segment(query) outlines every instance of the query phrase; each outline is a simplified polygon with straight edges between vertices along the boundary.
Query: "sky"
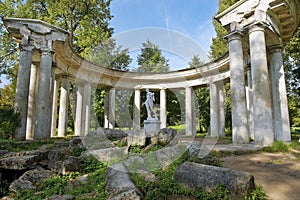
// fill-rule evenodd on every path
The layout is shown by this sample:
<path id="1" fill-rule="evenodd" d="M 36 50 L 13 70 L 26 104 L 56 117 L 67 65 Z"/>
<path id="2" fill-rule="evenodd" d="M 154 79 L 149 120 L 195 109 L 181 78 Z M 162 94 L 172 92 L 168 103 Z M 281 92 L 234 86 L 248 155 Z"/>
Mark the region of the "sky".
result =
<path id="1" fill-rule="evenodd" d="M 193 55 L 199 55 L 202 60 L 207 60 L 212 38 L 216 35 L 212 23 L 212 17 L 216 14 L 218 7 L 218 0 L 135 0 L 113 0 L 111 3 L 111 14 L 114 16 L 110 23 L 114 30 L 113 36 L 116 40 L 118 45 L 122 45 L 123 48 L 129 48 L 130 54 L 133 59 L 132 68 L 137 64 L 135 58 L 138 54 L 142 43 L 147 40 L 159 46 L 162 50 L 164 55 L 169 61 L 172 70 L 185 68 Z"/>

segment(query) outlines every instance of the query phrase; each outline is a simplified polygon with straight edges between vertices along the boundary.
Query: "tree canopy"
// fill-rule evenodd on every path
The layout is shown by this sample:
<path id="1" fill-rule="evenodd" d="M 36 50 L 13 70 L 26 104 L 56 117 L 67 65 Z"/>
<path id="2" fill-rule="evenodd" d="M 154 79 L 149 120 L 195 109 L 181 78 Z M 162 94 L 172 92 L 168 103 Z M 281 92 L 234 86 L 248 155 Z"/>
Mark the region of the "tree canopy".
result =
<path id="1" fill-rule="evenodd" d="M 169 71 L 170 68 L 169 67 L 168 60 L 162 55 L 162 51 L 160 50 L 158 46 L 152 43 L 148 40 L 144 43 L 142 43 L 141 52 L 137 57 L 138 65 L 137 71 L 142 72 L 164 72 Z"/>

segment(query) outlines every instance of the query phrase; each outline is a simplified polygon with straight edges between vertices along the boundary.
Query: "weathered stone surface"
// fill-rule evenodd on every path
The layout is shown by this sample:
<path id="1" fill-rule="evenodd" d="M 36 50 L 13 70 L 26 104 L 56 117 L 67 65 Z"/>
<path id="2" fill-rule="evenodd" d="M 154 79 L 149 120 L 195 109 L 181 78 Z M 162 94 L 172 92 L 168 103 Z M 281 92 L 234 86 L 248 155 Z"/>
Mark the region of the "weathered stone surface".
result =
<path id="1" fill-rule="evenodd" d="M 127 140 L 127 144 L 128 146 L 135 145 L 145 146 L 146 144 L 146 133 L 144 129 L 140 129 L 142 130 L 134 130 L 129 132 L 128 130 L 127 134 L 128 132 Z"/>
<path id="2" fill-rule="evenodd" d="M 58 149 L 49 151 L 48 156 L 48 169 L 50 169 L 56 171 L 55 169 L 57 168 L 57 163 L 58 163 L 66 159 L 70 154 L 70 150 L 67 148 L 60 148 L 62 149 Z"/>
<path id="3" fill-rule="evenodd" d="M 185 145 L 181 144 L 177 144 L 175 145 L 166 147 L 155 152 L 156 160 L 159 164 L 161 168 L 165 168 L 178 159 L 183 153 L 187 151 L 187 149 Z"/>
<path id="4" fill-rule="evenodd" d="M 10 152 L 7 150 L 0 150 L 0 157 L 8 153 Z"/>
<path id="5" fill-rule="evenodd" d="M 113 164 L 107 171 L 106 177 L 107 189 L 109 193 L 109 199 L 114 200 L 119 200 L 123 199 L 130 200 L 137 200 L 141 199 L 142 195 L 138 189 L 131 180 L 127 170 L 122 164 Z"/>
<path id="6" fill-rule="evenodd" d="M 175 130 L 171 128 L 164 128 L 160 130 L 157 135 L 157 140 L 158 144 L 165 146 L 165 145 L 172 144 L 172 145 L 177 143 L 177 141 L 176 137 L 177 133 L 176 130 Z"/>
<path id="7" fill-rule="evenodd" d="M 31 170 L 26 172 L 18 179 L 12 182 L 12 183 L 9 187 L 9 191 L 14 192 L 18 192 L 21 190 L 25 190 L 34 189 L 37 185 L 41 184 L 43 180 L 52 176 L 53 174 L 48 170 L 37 168 L 38 169 Z"/>
<path id="8" fill-rule="evenodd" d="M 174 175 L 175 180 L 179 182 L 188 187 L 197 188 L 202 188 L 207 190 L 211 190 L 215 189 L 218 185 L 222 184 L 228 189 L 231 194 L 241 198 L 245 197 L 255 188 L 254 181 L 254 177 L 250 174 L 245 172 L 223 168 L 212 166 L 188 162 L 186 162 L 178 167 Z"/>
<path id="9" fill-rule="evenodd" d="M 55 172 L 61 174 L 65 175 L 66 174 L 72 172 L 80 171 L 81 169 L 81 162 L 79 158 L 78 157 L 70 156 L 65 160 L 61 161 L 56 161 L 51 164 L 49 169 L 50 169 Z M 48 166 L 49 168 L 49 165 Z"/>
<path id="10" fill-rule="evenodd" d="M 47 152 L 43 151 L 39 151 L 35 150 L 37 151 L 16 152 L 13 152 L 5 154 L 5 155 L 0 158 L 0 169 L 23 170 L 36 168 L 41 160 L 48 158 L 47 157 Z"/>
<path id="11" fill-rule="evenodd" d="M 92 156 L 98 160 L 104 162 L 112 162 L 120 160 L 122 160 L 127 157 L 127 147 L 115 147 L 113 148 L 101 149 L 93 150 L 89 150 L 82 153 L 82 156 L 87 157 Z"/>

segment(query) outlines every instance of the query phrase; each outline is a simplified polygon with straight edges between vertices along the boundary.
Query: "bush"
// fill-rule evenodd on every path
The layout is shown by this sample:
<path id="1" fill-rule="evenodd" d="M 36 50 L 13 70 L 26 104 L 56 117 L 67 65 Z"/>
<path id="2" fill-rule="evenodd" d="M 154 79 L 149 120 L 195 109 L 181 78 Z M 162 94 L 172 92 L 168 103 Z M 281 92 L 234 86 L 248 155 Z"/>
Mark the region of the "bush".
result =
<path id="1" fill-rule="evenodd" d="M 274 142 L 269 146 L 264 148 L 263 150 L 269 152 L 286 152 L 290 149 L 289 148 L 288 144 L 287 144 L 281 140 L 279 140 Z"/>
<path id="2" fill-rule="evenodd" d="M 12 139 L 14 133 L 16 129 L 16 128 L 20 127 L 21 124 L 20 117 L 19 113 L 15 113 L 13 108 L 9 106 L 4 106 L 0 107 L 0 120 L 1 118 L 0 125 L 0 138 L 3 139 Z"/>

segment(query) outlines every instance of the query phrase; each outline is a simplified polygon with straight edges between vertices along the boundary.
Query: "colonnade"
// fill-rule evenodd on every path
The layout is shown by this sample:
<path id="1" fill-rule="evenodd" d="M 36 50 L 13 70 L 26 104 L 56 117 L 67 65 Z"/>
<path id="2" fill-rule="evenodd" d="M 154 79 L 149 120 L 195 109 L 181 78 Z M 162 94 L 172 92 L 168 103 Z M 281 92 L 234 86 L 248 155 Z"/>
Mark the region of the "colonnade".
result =
<path id="1" fill-rule="evenodd" d="M 230 79 L 231 111 L 232 125 L 232 142 L 240 144 L 247 143 L 252 139 L 255 143 L 265 146 L 269 145 L 276 140 L 290 141 L 291 139 L 282 55 L 282 46 L 289 41 L 300 22 L 300 6 L 297 0 L 267 0 L 265 1 L 240 1 L 235 4 L 215 17 L 228 31 L 227 35 L 229 55 L 197 68 L 157 74 L 145 73 L 125 72 L 103 68 L 84 60 L 74 52 L 70 43 L 69 33 L 59 28 L 38 20 L 8 18 L 4 19 L 5 26 L 13 37 L 20 43 L 19 66 L 15 102 L 15 110 L 20 113 L 21 125 L 16 131 L 15 138 L 19 140 L 30 139 L 45 139 L 56 134 L 56 116 L 59 112 L 57 137 L 66 135 L 69 95 L 69 85 L 72 80 L 77 92 L 73 97 L 76 104 L 73 109 L 74 113 L 75 135 L 83 135 L 90 130 L 92 88 L 99 86 L 105 88 L 104 107 L 104 128 L 114 128 L 116 124 L 116 90 L 123 89 L 134 91 L 132 128 L 141 129 L 141 91 L 146 88 L 160 91 L 160 114 L 161 128 L 167 127 L 167 91 L 173 89 L 185 90 L 185 111 L 186 135 L 194 135 L 196 126 L 195 119 L 195 99 L 194 88 L 204 85 L 209 85 L 210 93 L 210 127 L 209 134 L 214 137 L 223 137 L 225 133 L 224 80 Z M 76 76 L 81 71 L 80 76 Z"/>

